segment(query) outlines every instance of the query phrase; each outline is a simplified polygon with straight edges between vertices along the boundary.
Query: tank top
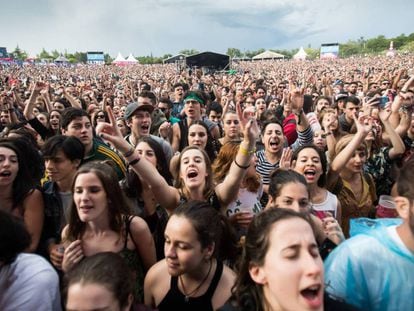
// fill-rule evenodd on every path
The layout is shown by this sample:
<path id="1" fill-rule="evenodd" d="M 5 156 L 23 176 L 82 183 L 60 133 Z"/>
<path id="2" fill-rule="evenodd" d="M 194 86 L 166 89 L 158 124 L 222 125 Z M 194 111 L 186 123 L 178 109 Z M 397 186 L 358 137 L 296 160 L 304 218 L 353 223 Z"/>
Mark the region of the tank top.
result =
<path id="1" fill-rule="evenodd" d="M 207 289 L 206 293 L 201 296 L 197 297 L 189 297 L 187 302 L 185 295 L 179 290 L 178 285 L 178 277 L 171 277 L 170 285 L 170 289 L 157 307 L 158 311 L 169 310 L 191 311 L 195 310 L 200 311 L 213 311 L 212 298 L 216 289 L 222 274 L 223 270 L 223 265 L 221 261 L 217 261 L 217 265 L 215 273 L 208 289 Z"/>
<path id="2" fill-rule="evenodd" d="M 125 240 L 123 249 L 118 253 L 124 260 L 134 276 L 135 283 L 134 288 L 134 302 L 143 302 L 143 293 L 144 275 L 144 271 L 142 262 L 140 257 L 137 253 L 136 249 L 132 250 L 128 249 L 127 246 L 128 237 L 129 235 L 137 248 L 136 243 L 133 239 L 130 233 L 130 226 L 132 219 L 136 216 L 125 216 L 124 220 L 125 222 Z"/>
<path id="3" fill-rule="evenodd" d="M 328 191 L 326 191 L 327 193 L 324 201 L 320 203 L 312 203 L 312 209 L 318 212 L 323 212 L 321 213 L 316 213 L 317 216 L 322 219 L 325 218 L 324 213 L 328 212 L 332 214 L 335 219 L 337 216 L 337 207 L 338 201 L 337 196 Z"/>

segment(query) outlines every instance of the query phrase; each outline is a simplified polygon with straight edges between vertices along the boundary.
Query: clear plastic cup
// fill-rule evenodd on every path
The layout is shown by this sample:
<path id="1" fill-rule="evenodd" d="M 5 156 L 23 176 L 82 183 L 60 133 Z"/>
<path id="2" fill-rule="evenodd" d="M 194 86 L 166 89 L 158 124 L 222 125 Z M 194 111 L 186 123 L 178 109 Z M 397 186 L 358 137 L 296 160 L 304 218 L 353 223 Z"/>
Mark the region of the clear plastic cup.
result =
<path id="1" fill-rule="evenodd" d="M 376 217 L 379 218 L 394 218 L 398 217 L 398 215 L 395 202 L 392 196 L 386 195 L 381 195 L 377 206 Z"/>

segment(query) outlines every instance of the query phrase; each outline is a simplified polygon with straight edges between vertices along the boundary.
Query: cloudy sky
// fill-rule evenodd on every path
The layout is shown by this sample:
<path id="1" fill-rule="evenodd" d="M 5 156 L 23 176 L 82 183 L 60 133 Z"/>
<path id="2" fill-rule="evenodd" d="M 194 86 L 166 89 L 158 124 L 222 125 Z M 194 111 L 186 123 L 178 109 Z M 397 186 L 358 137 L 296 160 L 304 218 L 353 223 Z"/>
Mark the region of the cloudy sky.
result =
<path id="1" fill-rule="evenodd" d="M 0 11 L 0 46 L 6 46 L 9 51 L 13 50 L 17 44 L 31 55 L 37 55 L 43 47 L 48 51 L 55 49 L 68 52 L 98 50 L 108 53 L 114 58 L 119 51 L 126 56 L 132 52 L 135 56 L 175 54 L 184 49 L 208 50 L 225 53 L 228 47 L 238 48 L 242 51 L 263 48 L 287 49 L 311 46 L 319 47 L 321 43 L 334 42 L 343 42 L 361 37 L 370 38 L 381 34 L 390 37 L 414 32 L 413 14 L 414 10 L 414 1 L 404 0 L 330 0 L 151 0 L 15 0 L 11 1 L 1 0 Z"/>

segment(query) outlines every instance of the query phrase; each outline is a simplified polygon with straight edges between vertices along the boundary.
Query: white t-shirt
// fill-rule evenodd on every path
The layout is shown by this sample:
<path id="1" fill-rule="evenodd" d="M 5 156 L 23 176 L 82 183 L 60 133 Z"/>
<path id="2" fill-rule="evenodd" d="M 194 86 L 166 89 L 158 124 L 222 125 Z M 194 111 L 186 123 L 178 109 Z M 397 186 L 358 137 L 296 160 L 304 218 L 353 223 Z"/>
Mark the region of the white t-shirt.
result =
<path id="1" fill-rule="evenodd" d="M 21 253 L 12 264 L 0 267 L 0 310 L 5 311 L 26 310 L 61 311 L 59 284 L 59 279 L 57 273 L 49 263 L 43 258 L 37 255 L 31 254 L 27 254 Z"/>

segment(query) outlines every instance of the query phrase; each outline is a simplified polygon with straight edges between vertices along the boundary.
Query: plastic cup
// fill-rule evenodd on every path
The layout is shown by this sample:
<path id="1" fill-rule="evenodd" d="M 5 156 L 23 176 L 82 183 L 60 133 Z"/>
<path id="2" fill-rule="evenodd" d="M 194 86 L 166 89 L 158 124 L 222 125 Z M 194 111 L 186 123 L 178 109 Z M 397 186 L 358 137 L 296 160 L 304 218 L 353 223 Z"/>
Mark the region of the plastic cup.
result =
<path id="1" fill-rule="evenodd" d="M 379 218 L 394 218 L 398 217 L 398 214 L 396 209 L 396 205 L 392 196 L 385 195 L 381 195 L 377 206 L 376 217 Z"/>

